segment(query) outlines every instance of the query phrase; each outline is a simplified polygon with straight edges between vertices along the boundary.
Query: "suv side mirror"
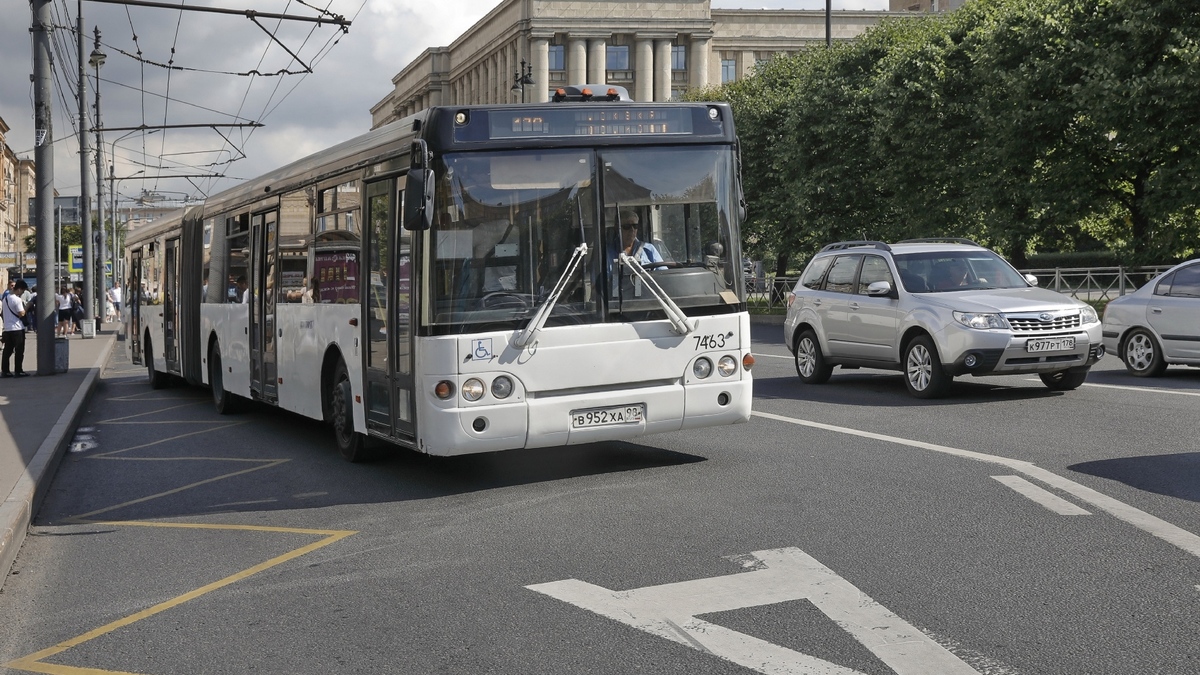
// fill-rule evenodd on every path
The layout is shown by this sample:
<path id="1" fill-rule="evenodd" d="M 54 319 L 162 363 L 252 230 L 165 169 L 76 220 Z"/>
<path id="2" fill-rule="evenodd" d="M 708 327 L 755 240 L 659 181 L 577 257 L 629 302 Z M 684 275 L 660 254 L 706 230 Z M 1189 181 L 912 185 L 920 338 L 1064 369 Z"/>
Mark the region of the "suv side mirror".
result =
<path id="1" fill-rule="evenodd" d="M 1025 274 L 1024 278 L 1030 285 L 1035 287 L 1039 285 L 1039 281 L 1038 281 L 1037 277 L 1031 274 Z"/>
<path id="2" fill-rule="evenodd" d="M 885 296 L 892 297 L 898 297 L 898 294 L 894 294 L 892 285 L 890 282 L 881 280 L 870 283 L 867 287 L 867 295 L 873 297 Z"/>

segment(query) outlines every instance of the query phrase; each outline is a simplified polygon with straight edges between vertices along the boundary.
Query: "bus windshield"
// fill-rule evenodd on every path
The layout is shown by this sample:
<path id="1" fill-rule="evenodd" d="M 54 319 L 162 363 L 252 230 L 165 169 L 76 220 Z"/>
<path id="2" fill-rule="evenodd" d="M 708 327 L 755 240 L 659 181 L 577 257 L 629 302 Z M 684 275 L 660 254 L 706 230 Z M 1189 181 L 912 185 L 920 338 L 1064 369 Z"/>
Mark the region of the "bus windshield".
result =
<path id="1" fill-rule="evenodd" d="M 619 259 L 622 252 L 642 267 L 676 304 L 690 314 L 736 312 L 742 296 L 740 269 L 729 261 L 739 259 L 734 211 L 732 150 L 726 146 L 651 148 L 540 150 L 445 154 L 436 161 L 435 219 L 430 234 L 428 269 L 433 270 L 426 321 L 458 332 L 519 327 L 528 322 L 558 283 L 565 282 L 545 326 L 665 317 L 663 305 Z M 581 244 L 587 244 L 587 256 L 572 266 Z"/>

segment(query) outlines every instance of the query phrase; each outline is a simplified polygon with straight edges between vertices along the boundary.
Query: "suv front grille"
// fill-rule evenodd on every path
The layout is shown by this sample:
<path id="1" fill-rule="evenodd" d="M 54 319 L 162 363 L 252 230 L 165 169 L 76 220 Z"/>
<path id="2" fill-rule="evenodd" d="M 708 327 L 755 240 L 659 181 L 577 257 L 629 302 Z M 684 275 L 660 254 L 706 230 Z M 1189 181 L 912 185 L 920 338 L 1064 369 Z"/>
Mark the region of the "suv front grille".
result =
<path id="1" fill-rule="evenodd" d="M 1055 316 L 1048 321 L 1044 321 L 1037 315 L 1004 315 L 1014 332 L 1025 333 L 1045 333 L 1075 329 L 1081 326 L 1080 314 L 1072 314 Z"/>

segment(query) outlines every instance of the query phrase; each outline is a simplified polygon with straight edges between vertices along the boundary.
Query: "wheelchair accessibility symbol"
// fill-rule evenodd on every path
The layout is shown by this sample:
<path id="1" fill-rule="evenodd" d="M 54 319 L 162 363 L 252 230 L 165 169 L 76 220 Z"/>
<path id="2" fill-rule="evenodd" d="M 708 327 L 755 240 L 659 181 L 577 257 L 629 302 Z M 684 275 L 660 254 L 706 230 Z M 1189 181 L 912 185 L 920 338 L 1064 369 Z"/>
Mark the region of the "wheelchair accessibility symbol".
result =
<path id="1" fill-rule="evenodd" d="M 484 338 L 482 339 L 476 339 L 472 341 L 472 358 L 476 360 L 489 360 L 493 357 L 492 348 L 492 338 Z"/>

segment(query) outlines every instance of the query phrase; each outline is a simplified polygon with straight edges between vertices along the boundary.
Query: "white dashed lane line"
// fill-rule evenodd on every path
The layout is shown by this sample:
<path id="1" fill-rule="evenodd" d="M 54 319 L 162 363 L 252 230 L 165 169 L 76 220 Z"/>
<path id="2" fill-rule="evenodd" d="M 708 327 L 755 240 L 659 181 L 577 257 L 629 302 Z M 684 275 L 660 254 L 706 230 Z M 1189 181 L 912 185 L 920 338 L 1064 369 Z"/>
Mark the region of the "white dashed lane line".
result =
<path id="1" fill-rule="evenodd" d="M 1056 489 L 1109 514 L 1122 521 L 1177 547 L 1200 559 L 1200 537 L 1190 532 L 1134 507 L 1025 461 L 881 434 L 773 414 L 755 411 L 753 415 L 761 418 L 917 448 L 977 461 L 1000 465 Z"/>

